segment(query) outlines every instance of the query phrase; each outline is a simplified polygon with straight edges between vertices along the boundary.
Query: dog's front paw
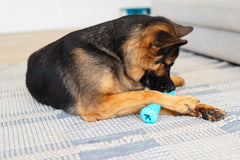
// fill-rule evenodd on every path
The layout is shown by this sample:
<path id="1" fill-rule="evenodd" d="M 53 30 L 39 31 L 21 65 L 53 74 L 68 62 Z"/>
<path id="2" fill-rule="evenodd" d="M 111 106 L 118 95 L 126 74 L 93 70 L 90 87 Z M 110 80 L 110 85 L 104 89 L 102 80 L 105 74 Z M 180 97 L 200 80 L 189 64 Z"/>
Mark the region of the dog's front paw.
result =
<path id="1" fill-rule="evenodd" d="M 176 106 L 175 109 L 176 112 L 182 114 L 188 114 L 194 110 L 195 110 L 199 103 L 200 102 L 196 97 L 188 95 L 178 95 L 174 105 Z"/>
<path id="2" fill-rule="evenodd" d="M 227 111 L 226 113 L 225 111 L 218 108 L 216 108 L 212 106 L 204 104 L 199 104 L 196 108 L 196 109 L 191 111 L 189 114 L 190 115 L 196 117 L 202 117 L 204 119 L 208 120 L 217 121 L 222 119 L 227 115 Z"/>

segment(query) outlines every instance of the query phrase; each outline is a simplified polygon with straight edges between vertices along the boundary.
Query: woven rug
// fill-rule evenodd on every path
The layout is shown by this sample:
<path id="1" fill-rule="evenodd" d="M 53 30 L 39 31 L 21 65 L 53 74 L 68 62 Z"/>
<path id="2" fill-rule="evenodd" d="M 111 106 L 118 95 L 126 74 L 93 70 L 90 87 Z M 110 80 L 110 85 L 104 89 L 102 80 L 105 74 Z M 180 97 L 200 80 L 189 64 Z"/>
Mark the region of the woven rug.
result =
<path id="1" fill-rule="evenodd" d="M 132 115 L 90 123 L 85 122 L 81 117 L 68 114 L 61 110 L 57 110 L 45 105 L 39 104 L 31 97 L 26 88 L 25 81 L 26 63 L 8 65 L 0 70 L 0 159 L 83 159 L 89 160 L 108 159 L 121 160 L 131 159 L 135 160 L 146 159 L 164 159 L 168 160 L 195 159 L 201 160 L 212 159 L 224 160 L 231 159 L 240 159 L 240 67 L 221 61 L 204 57 L 183 51 L 181 51 L 180 56 L 177 60 L 172 73 L 181 75 L 186 81 L 186 85 L 177 89 L 175 94 L 188 94 L 193 95 L 200 99 L 202 103 L 206 103 L 220 108 L 226 110 L 228 114 L 225 119 L 217 122 L 207 121 L 199 118 L 184 116 L 159 116 L 158 121 L 153 124 L 146 124 L 141 120 L 139 115 Z"/>

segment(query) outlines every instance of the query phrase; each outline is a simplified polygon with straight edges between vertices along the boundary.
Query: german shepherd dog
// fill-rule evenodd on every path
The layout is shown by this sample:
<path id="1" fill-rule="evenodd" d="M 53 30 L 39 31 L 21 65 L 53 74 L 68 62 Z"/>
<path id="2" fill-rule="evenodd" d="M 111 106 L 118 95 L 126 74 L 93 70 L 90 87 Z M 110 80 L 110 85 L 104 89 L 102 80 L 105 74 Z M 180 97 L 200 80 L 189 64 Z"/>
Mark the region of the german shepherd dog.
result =
<path id="1" fill-rule="evenodd" d="M 28 60 L 28 67 L 26 75 L 26 84 L 28 89 L 31 94 L 37 101 L 58 109 L 62 109 L 68 113 L 80 115 L 85 121 L 92 122 L 136 113 L 140 113 L 142 108 L 152 103 L 157 103 L 162 106 L 159 114 L 176 115 L 188 115 L 216 121 L 225 117 L 226 112 L 220 109 L 204 104 L 200 104 L 198 99 L 192 96 L 186 95 L 171 95 L 163 93 L 172 91 L 177 86 L 183 85 L 184 80 L 178 76 L 170 76 L 170 69 L 178 55 L 180 46 L 186 44 L 187 40 L 179 39 L 192 31 L 193 27 L 179 25 L 163 17 L 153 17 L 145 15 L 130 15 L 70 33 L 69 34 L 37 51 L 30 56 Z M 145 91 L 145 86 L 151 89 Z"/>

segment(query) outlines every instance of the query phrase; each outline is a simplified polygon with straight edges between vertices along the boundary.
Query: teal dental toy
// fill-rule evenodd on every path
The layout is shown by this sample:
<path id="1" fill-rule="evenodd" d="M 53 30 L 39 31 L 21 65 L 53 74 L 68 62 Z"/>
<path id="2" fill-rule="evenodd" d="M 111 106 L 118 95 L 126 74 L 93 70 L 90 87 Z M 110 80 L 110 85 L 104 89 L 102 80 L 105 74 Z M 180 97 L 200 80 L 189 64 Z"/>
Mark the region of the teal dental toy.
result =
<path id="1" fill-rule="evenodd" d="M 161 106 L 159 104 L 153 103 L 145 107 L 141 110 L 140 115 L 142 119 L 145 123 L 151 123 L 151 124 L 156 122 L 158 118 L 159 110 L 160 112 Z M 172 92 L 163 92 L 171 95 L 175 95 L 175 91 L 170 91 Z"/>

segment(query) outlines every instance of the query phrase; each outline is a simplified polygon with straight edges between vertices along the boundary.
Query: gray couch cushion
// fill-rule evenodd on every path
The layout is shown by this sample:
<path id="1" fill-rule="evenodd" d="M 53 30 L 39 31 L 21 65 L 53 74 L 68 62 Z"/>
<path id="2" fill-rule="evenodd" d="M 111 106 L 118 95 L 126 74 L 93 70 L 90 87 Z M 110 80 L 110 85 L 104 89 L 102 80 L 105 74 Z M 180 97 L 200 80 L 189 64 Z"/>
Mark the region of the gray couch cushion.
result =
<path id="1" fill-rule="evenodd" d="M 230 32 L 222 30 L 218 30 L 204 27 L 194 26 L 194 31 L 190 34 L 183 38 L 189 39 L 188 40 L 188 44 L 182 47 L 188 50 L 194 51 L 208 56 L 238 64 L 240 64 L 240 33 L 234 32 Z"/>
<path id="2" fill-rule="evenodd" d="M 239 18 L 240 12 L 240 0 L 222 0 L 218 1 L 204 0 L 197 0 L 199 1 L 191 0 L 153 0 L 153 15 L 160 15 L 165 16 L 175 21 L 176 21 L 188 24 L 192 24 L 200 26 L 210 27 L 220 29 L 232 31 L 240 32 L 240 16 Z"/>

